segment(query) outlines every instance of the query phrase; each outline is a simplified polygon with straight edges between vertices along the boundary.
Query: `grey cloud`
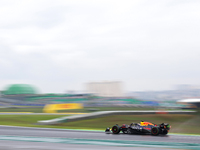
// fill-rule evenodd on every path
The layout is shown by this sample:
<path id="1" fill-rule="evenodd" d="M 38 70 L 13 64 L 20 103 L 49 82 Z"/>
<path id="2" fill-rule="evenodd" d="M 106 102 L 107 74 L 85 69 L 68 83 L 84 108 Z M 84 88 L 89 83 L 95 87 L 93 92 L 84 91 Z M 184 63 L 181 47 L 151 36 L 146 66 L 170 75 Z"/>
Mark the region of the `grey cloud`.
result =
<path id="1" fill-rule="evenodd" d="M 15 7 L 18 7 L 15 15 L 4 14 L 8 19 L 3 18 L 5 22 L 0 23 L 0 40 L 0 69 L 5 73 L 0 75 L 1 80 L 19 80 L 37 84 L 41 89 L 53 91 L 63 91 L 67 89 L 81 89 L 81 84 L 91 81 L 112 80 L 122 80 L 127 86 L 126 90 L 141 89 L 162 89 L 167 88 L 172 84 L 187 83 L 200 83 L 199 77 L 200 71 L 197 66 L 200 62 L 198 57 L 200 53 L 199 48 L 200 22 L 199 18 L 200 12 L 198 8 L 200 5 L 199 1 L 146 1 L 125 2 L 118 1 L 112 4 L 112 1 L 104 2 L 77 1 L 69 3 L 62 1 L 55 3 L 52 1 L 39 3 L 34 1 L 25 3 L 22 5 L 16 5 L 16 3 L 11 6 L 5 4 L 7 12 Z M 50 87 L 51 83 L 56 86 Z"/>

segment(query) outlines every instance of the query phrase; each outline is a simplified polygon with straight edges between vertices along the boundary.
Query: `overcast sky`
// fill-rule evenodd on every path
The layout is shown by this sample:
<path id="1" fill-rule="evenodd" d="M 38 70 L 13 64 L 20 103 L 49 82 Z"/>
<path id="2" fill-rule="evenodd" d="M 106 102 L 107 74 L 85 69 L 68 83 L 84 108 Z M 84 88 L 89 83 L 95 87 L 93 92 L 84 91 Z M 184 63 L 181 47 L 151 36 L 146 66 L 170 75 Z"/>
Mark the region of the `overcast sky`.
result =
<path id="1" fill-rule="evenodd" d="M 96 81 L 123 81 L 124 91 L 163 90 L 172 89 L 174 85 L 181 84 L 187 84 L 200 85 L 200 0 L 132 0 L 128 1 L 124 0 L 119 1 L 115 0 L 27 0 L 0 0 L 0 90 L 2 90 L 9 84 L 31 84 L 38 88 L 40 92 L 44 93 L 46 92 L 61 93 L 71 90 L 84 91 L 86 83 Z"/>

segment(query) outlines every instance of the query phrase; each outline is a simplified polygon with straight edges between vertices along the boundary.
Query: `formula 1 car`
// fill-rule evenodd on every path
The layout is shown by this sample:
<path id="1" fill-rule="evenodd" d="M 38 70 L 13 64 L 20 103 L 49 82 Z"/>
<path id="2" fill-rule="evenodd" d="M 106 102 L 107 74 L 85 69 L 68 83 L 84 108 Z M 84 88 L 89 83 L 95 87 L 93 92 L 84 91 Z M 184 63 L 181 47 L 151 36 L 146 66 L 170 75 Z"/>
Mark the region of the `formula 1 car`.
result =
<path id="1" fill-rule="evenodd" d="M 162 123 L 158 125 L 153 123 L 141 121 L 140 123 L 132 123 L 129 125 L 123 124 L 121 127 L 117 124 L 115 125 L 111 128 L 106 128 L 105 132 L 108 133 L 119 134 L 121 130 L 124 134 L 150 134 L 155 136 L 161 134 L 161 135 L 165 135 L 168 134 L 169 129 L 170 131 L 171 126 L 167 123 Z"/>

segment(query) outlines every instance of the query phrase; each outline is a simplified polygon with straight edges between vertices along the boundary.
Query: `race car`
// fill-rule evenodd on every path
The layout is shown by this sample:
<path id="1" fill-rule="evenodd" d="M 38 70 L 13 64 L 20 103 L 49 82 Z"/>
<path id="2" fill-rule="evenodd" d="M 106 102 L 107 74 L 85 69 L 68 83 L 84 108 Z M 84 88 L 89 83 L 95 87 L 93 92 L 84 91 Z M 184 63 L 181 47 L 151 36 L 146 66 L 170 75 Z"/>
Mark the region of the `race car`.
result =
<path id="1" fill-rule="evenodd" d="M 168 134 L 169 129 L 170 131 L 171 126 L 167 123 L 162 123 L 158 125 L 153 123 L 141 121 L 140 123 L 132 123 L 129 125 L 123 124 L 121 127 L 117 124 L 115 125 L 111 128 L 106 128 L 105 132 L 108 133 L 119 134 L 121 130 L 124 134 L 150 134 L 155 136 L 161 134 L 161 135 L 165 135 Z"/>

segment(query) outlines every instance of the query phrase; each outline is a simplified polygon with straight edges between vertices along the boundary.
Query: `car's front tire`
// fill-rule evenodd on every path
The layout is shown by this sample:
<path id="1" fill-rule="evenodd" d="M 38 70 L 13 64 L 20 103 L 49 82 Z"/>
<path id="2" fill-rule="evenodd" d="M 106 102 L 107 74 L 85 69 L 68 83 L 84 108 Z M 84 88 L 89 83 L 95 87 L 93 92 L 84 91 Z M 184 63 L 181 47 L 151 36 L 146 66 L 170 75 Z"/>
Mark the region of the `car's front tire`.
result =
<path id="1" fill-rule="evenodd" d="M 168 134 L 168 130 L 164 130 L 163 132 L 162 130 L 162 135 L 167 135 Z"/>

